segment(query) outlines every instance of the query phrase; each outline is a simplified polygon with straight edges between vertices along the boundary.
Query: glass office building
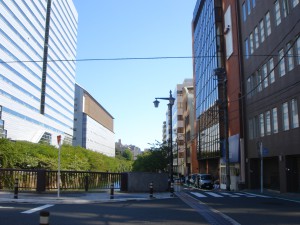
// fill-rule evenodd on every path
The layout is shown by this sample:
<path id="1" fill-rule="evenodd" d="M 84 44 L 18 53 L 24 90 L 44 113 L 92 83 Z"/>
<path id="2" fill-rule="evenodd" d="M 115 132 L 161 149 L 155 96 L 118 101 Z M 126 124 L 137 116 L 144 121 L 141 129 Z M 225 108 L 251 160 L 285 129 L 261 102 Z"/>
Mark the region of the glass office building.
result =
<path id="1" fill-rule="evenodd" d="M 21 0 L 17 1 L 7 0 L 1 0 L 0 5 L 0 103 L 2 107 L 2 119 L 4 122 L 4 128 L 7 132 L 7 137 L 13 140 L 24 140 L 34 142 L 46 142 L 52 144 L 56 144 L 56 135 L 64 135 L 64 143 L 71 143 L 73 134 L 73 121 L 74 101 L 75 79 L 75 61 L 76 55 L 78 14 L 72 1 L 42 0 L 37 1 L 33 0 Z"/>
<path id="2" fill-rule="evenodd" d="M 218 100 L 222 98 L 222 92 L 217 78 L 214 74 L 214 69 L 224 67 L 223 57 L 222 28 L 222 8 L 220 0 L 198 0 L 195 7 L 192 26 L 193 32 L 194 80 L 195 94 L 195 107 L 197 123 L 198 143 L 197 149 L 200 168 L 199 167 L 200 172 L 206 172 L 209 161 L 204 161 L 201 163 L 202 160 L 215 159 L 214 166 L 212 166 L 218 168 L 220 153 L 221 155 L 220 139 L 221 135 L 220 131 L 221 129 L 219 109 L 217 104 Z"/>

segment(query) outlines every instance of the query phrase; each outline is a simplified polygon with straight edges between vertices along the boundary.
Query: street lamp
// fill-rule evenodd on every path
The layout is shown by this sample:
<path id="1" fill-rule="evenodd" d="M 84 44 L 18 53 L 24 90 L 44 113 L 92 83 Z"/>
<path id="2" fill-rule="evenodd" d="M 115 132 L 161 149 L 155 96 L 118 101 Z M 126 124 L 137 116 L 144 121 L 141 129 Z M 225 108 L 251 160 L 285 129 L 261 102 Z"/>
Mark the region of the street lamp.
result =
<path id="1" fill-rule="evenodd" d="M 173 182 L 173 159 L 172 142 L 172 107 L 174 104 L 175 100 L 176 99 L 172 97 L 172 93 L 171 89 L 169 93 L 169 97 L 165 98 L 155 98 L 154 105 L 157 108 L 159 104 L 159 103 L 158 99 L 163 100 L 168 100 L 169 102 L 168 106 L 169 114 L 169 130 L 168 128 L 169 136 L 169 145 L 170 163 L 170 171 L 169 169 L 170 176 L 170 180 L 172 184 Z"/>

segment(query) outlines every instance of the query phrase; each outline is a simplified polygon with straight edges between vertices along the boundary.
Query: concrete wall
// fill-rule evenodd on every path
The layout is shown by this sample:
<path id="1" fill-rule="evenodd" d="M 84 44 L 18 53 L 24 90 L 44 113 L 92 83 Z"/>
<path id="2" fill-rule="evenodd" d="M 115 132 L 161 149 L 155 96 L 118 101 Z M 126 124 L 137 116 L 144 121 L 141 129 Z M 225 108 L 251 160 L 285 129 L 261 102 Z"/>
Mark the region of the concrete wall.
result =
<path id="1" fill-rule="evenodd" d="M 163 192 L 168 190 L 168 174 L 166 173 L 160 173 L 140 172 L 131 172 L 129 173 L 128 174 L 128 192 L 149 192 L 149 186 L 150 182 L 153 182 L 153 186 L 154 192 Z"/>

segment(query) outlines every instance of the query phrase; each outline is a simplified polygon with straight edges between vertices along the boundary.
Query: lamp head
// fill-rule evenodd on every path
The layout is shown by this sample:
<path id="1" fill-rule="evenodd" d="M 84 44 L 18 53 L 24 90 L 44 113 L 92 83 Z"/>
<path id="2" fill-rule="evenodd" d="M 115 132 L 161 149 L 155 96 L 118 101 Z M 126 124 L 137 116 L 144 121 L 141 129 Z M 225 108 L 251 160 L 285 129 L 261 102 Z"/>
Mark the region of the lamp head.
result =
<path id="1" fill-rule="evenodd" d="M 159 101 L 157 99 L 153 102 L 155 107 L 157 108 L 159 105 Z"/>

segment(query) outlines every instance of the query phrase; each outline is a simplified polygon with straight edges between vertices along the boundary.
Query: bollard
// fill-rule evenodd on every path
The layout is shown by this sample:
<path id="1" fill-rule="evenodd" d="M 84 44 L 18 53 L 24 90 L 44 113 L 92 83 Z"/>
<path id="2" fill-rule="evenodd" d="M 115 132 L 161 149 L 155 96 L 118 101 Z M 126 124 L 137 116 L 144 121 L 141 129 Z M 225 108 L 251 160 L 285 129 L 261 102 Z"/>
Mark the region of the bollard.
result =
<path id="1" fill-rule="evenodd" d="M 19 181 L 18 183 L 18 178 L 15 179 L 14 190 L 14 199 L 18 199 L 18 185 Z"/>
<path id="2" fill-rule="evenodd" d="M 149 187 L 150 198 L 153 198 L 153 182 L 150 182 Z"/>
<path id="3" fill-rule="evenodd" d="M 40 225 L 49 225 L 49 217 L 50 213 L 47 211 L 41 211 L 40 214 Z"/>
<path id="4" fill-rule="evenodd" d="M 171 182 L 170 187 L 170 196 L 173 197 L 174 197 L 174 184 L 175 183 Z"/>
<path id="5" fill-rule="evenodd" d="M 110 186 L 110 199 L 114 199 L 114 185 L 113 182 Z"/>

